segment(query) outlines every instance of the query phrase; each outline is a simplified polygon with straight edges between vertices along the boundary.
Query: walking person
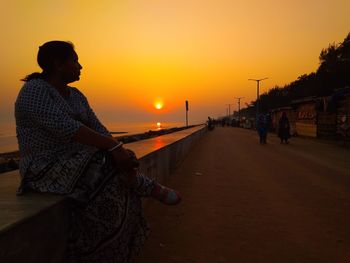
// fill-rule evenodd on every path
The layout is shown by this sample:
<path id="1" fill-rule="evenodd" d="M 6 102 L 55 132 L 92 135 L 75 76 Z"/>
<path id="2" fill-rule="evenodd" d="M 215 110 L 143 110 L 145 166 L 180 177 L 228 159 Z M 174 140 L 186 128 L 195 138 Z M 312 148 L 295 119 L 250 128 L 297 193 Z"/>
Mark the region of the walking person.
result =
<path id="1" fill-rule="evenodd" d="M 286 144 L 290 144 L 289 143 L 288 139 L 291 137 L 290 134 L 290 124 L 288 119 L 287 116 L 286 112 L 283 112 L 279 121 L 278 135 L 280 139 L 280 143 L 282 144 L 285 142 Z"/>
<path id="2" fill-rule="evenodd" d="M 180 202 L 180 195 L 174 190 L 165 187 L 138 172 L 138 160 L 132 151 L 125 149 L 123 145 L 114 138 L 96 116 L 82 92 L 76 88 L 67 85 L 79 80 L 82 69 L 72 43 L 61 41 L 49 41 L 38 48 L 37 61 L 42 70 L 42 73 L 33 73 L 24 78 L 25 83 L 19 93 L 15 105 L 16 129 L 21 158 L 20 163 L 21 184 L 17 193 L 23 194 L 27 191 L 47 192 L 67 196 L 70 204 L 70 233 L 68 262 L 100 262 L 109 263 L 130 262 L 135 254 L 139 252 L 148 234 L 149 230 L 141 207 L 141 197 L 152 197 L 168 205 L 174 205 Z"/>
<path id="3" fill-rule="evenodd" d="M 215 126 L 214 125 L 213 119 L 208 116 L 207 126 L 209 131 L 212 131 L 213 130 Z"/>
<path id="4" fill-rule="evenodd" d="M 266 144 L 267 142 L 268 124 L 268 116 L 265 114 L 260 114 L 258 120 L 257 125 L 257 129 L 259 136 L 259 140 L 260 144 Z"/>

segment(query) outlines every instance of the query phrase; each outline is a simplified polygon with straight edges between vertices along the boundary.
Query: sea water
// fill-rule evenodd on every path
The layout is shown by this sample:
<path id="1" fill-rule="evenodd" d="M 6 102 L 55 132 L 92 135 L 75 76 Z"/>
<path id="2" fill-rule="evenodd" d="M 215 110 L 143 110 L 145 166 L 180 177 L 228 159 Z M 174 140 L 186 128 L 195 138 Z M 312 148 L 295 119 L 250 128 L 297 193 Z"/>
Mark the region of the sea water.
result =
<path id="1" fill-rule="evenodd" d="M 175 127 L 180 127 L 185 126 L 184 123 L 176 122 L 172 122 L 162 123 L 158 126 L 157 123 L 145 122 L 123 122 L 125 123 L 117 122 L 113 122 L 109 123 L 105 123 L 106 128 L 111 132 L 119 133 L 127 135 L 130 134 L 135 134 L 142 133 L 146 132 L 150 130 L 154 130 L 167 129 Z M 17 137 L 16 139 L 15 123 L 0 123 L 0 153 L 9 152 L 18 150 Z"/>

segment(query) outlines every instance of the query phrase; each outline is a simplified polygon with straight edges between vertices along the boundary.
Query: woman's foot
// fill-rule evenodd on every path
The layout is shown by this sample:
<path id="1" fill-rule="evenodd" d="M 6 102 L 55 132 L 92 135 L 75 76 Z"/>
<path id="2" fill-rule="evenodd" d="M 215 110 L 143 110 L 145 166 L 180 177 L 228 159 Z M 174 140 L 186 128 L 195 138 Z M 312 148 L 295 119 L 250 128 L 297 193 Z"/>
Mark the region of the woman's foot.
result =
<path id="1" fill-rule="evenodd" d="M 155 183 L 155 185 L 151 193 L 151 196 L 164 204 L 169 205 L 175 205 L 181 202 L 181 198 L 180 194 L 176 191 L 172 189 L 166 187 L 158 183 Z"/>

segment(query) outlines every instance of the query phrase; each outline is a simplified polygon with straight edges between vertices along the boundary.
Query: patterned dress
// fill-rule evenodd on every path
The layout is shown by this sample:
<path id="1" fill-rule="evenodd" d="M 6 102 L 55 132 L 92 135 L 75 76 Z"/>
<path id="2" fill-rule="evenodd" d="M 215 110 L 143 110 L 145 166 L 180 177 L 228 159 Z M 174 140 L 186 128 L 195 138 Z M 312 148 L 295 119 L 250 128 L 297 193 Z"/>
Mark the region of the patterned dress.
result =
<path id="1" fill-rule="evenodd" d="M 65 100 L 55 88 L 42 79 L 35 79 L 26 82 L 19 93 L 15 105 L 16 128 L 19 147 L 21 155 L 20 164 L 21 184 L 19 188 L 19 193 L 31 190 L 65 195 L 69 197 L 71 220 L 70 228 L 69 257 L 69 262 L 102 262 L 107 263 L 128 262 L 134 254 L 138 253 L 149 232 L 147 224 L 142 212 L 141 196 L 149 196 L 154 186 L 154 182 L 141 174 L 137 175 L 138 181 L 134 188 L 127 187 L 121 179 L 126 177 L 113 164 L 110 153 L 73 141 L 72 138 L 79 128 L 84 125 L 104 135 L 111 136 L 107 129 L 103 126 L 94 113 L 84 95 L 77 88 L 70 88 L 70 95 Z"/>

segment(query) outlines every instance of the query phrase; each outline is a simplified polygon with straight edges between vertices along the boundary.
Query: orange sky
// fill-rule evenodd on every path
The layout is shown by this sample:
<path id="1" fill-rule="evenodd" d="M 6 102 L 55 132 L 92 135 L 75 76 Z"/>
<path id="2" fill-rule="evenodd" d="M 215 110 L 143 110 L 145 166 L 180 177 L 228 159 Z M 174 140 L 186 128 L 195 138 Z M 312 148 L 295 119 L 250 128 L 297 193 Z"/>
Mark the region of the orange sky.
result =
<path id="1" fill-rule="evenodd" d="M 299 75 L 317 70 L 319 52 L 330 43 L 340 43 L 350 30 L 350 0 L 295 0 L 291 1 L 259 0 L 197 0 L 156 1 L 74 0 L 49 1 L 45 0 L 1 0 L 0 19 L 1 26 L 0 73 L 0 121 L 13 121 L 13 103 L 21 85 L 20 78 L 29 73 L 39 70 L 35 60 L 38 46 L 47 41 L 56 39 L 73 41 L 83 69 L 80 81 L 72 84 L 84 92 L 98 115 L 104 121 L 184 121 L 184 100 L 190 100 L 190 123 L 204 121 L 208 115 L 216 117 L 225 114 L 227 105 L 231 102 L 233 110 L 237 108 L 235 97 L 244 97 L 242 103 L 249 102 L 256 97 L 256 84 L 246 79 L 270 77 L 261 84 L 261 93 L 277 85 L 283 85 L 296 79 Z M 157 112 L 153 105 L 156 100 L 162 100 L 165 107 Z"/>

